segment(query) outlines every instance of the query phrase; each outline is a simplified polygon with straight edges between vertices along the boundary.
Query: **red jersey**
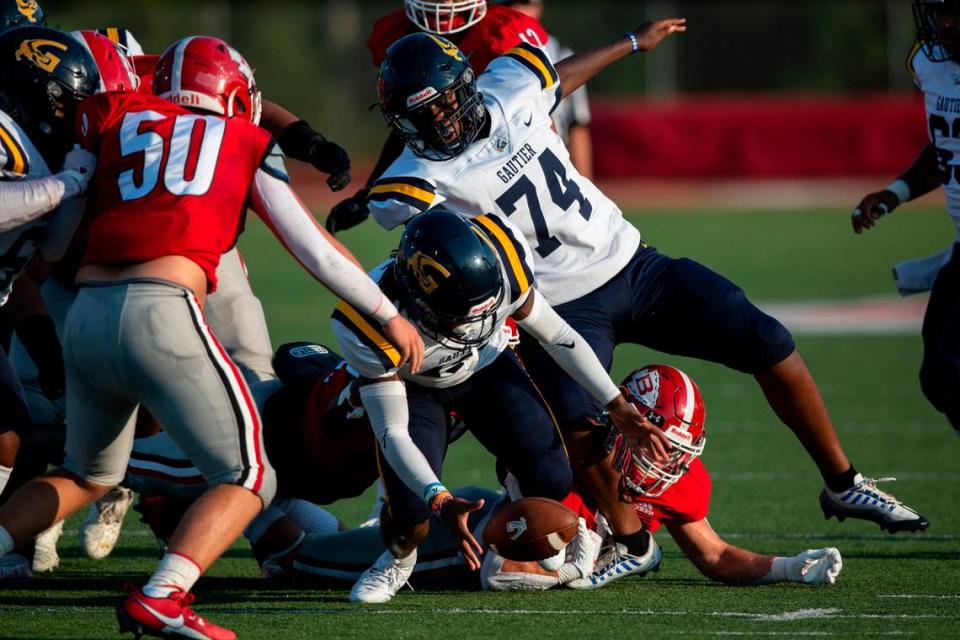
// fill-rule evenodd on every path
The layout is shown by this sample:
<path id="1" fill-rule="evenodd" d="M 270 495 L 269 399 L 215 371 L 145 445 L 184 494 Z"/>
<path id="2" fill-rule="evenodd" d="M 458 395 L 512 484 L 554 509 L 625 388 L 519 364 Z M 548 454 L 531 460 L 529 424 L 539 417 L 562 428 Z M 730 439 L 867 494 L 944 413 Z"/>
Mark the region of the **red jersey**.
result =
<path id="1" fill-rule="evenodd" d="M 657 530 L 664 523 L 687 524 L 705 519 L 708 513 L 711 490 L 711 479 L 701 460 L 697 458 L 691 464 L 689 470 L 660 496 L 655 498 L 641 497 L 635 499 L 634 506 L 640 519 L 651 533 Z M 585 518 L 589 527 L 594 528 L 595 524 L 596 509 L 586 503 L 577 492 L 571 492 L 562 502 L 580 515 Z"/>
<path id="2" fill-rule="evenodd" d="M 98 155 L 98 165 L 90 191 L 87 211 L 91 219 L 82 264 L 124 265 L 144 262 L 171 254 L 189 258 L 205 271 L 210 292 L 216 288 L 216 271 L 221 255 L 233 247 L 245 219 L 248 193 L 258 167 L 274 147 L 270 134 L 254 124 L 234 118 L 197 114 L 166 100 L 137 93 L 102 93 L 86 100 L 78 107 L 77 126 L 80 145 Z"/>
<path id="3" fill-rule="evenodd" d="M 522 41 L 538 46 L 544 46 L 548 39 L 547 33 L 539 22 L 533 18 L 502 5 L 489 4 L 484 18 L 478 23 L 463 31 L 446 37 L 456 44 L 468 58 L 475 72 L 480 73 L 495 58 L 507 52 Z M 401 37 L 418 30 L 406 15 L 404 10 L 398 10 L 377 20 L 367 42 L 375 66 L 379 66 L 385 56 L 387 48 Z"/>

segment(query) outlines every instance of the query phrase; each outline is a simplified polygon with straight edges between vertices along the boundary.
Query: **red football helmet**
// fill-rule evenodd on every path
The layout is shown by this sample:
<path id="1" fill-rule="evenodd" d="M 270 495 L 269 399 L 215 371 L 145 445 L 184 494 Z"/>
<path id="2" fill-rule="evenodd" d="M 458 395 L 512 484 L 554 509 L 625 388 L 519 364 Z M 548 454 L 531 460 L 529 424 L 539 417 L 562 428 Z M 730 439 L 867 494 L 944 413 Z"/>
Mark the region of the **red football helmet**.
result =
<path id="1" fill-rule="evenodd" d="M 405 8 L 407 17 L 421 30 L 438 35 L 450 35 L 467 29 L 481 21 L 487 13 L 487 0 L 405 0 Z"/>
<path id="2" fill-rule="evenodd" d="M 124 51 L 108 38 L 92 30 L 71 31 L 71 36 L 85 46 L 95 61 L 100 75 L 100 84 L 98 93 L 109 91 L 135 91 L 139 85 L 139 78 L 136 74 L 130 60 Z"/>
<path id="3" fill-rule="evenodd" d="M 691 462 L 703 452 L 706 438 L 705 429 L 705 407 L 697 385 L 691 378 L 678 369 L 665 365 L 648 365 L 629 374 L 623 382 L 621 389 L 628 400 L 632 402 L 643 416 L 662 429 L 672 445 L 669 462 L 657 463 L 635 450 L 625 457 L 623 465 L 623 486 L 630 494 L 651 497 L 660 496 L 687 471 Z"/>
<path id="4" fill-rule="evenodd" d="M 260 118 L 261 98 L 255 83 L 252 69 L 241 55 L 227 43 L 218 38 L 192 35 L 173 44 L 162 54 L 155 67 L 153 83 L 153 94 L 189 108 L 196 108 L 230 118 L 237 117 L 257 124 Z"/>

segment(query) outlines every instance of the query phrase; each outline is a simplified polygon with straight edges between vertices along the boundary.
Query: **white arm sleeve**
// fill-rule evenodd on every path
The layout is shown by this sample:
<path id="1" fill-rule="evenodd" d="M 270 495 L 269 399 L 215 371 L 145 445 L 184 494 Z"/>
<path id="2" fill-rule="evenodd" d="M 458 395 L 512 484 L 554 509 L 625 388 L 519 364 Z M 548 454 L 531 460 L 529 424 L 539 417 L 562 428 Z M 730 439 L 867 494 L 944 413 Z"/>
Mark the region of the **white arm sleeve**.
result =
<path id="1" fill-rule="evenodd" d="M 271 175 L 262 169 L 258 169 L 254 181 L 251 200 L 252 207 L 289 251 L 305 269 L 337 295 L 359 311 L 373 317 L 383 325 L 397 315 L 397 310 L 366 273 L 340 253 L 321 233 L 316 223 L 286 182 Z"/>
<path id="2" fill-rule="evenodd" d="M 0 234 L 37 219 L 56 208 L 63 202 L 81 195 L 81 181 L 71 171 L 52 176 L 20 180 L 0 181 Z"/>
<path id="3" fill-rule="evenodd" d="M 427 503 L 442 485 L 423 454 L 410 437 L 408 429 L 409 414 L 404 384 L 399 379 L 365 385 L 360 387 L 360 394 L 381 452 L 392 468 L 412 492 L 423 497 Z"/>
<path id="4" fill-rule="evenodd" d="M 606 405 L 620 394 L 618 387 L 611 379 L 588 343 L 560 317 L 541 295 L 535 293 L 531 311 L 527 317 L 518 321 L 518 325 L 539 341 L 550 356 L 579 384 L 598 401 Z"/>

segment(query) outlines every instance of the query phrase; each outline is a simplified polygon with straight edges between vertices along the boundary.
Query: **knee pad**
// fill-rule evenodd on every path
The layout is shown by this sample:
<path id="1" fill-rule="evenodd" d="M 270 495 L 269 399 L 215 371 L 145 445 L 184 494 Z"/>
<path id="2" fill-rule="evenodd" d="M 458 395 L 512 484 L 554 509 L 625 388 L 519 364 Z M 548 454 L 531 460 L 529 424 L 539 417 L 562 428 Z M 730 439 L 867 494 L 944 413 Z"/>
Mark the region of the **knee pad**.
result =
<path id="1" fill-rule="evenodd" d="M 750 331 L 750 345 L 744 345 L 744 352 L 740 355 L 743 359 L 742 366 L 734 367 L 746 373 L 753 374 L 761 373 L 780 363 L 794 352 L 796 348 L 791 334 L 787 328 L 776 319 L 766 314 L 754 307 L 749 321 Z"/>

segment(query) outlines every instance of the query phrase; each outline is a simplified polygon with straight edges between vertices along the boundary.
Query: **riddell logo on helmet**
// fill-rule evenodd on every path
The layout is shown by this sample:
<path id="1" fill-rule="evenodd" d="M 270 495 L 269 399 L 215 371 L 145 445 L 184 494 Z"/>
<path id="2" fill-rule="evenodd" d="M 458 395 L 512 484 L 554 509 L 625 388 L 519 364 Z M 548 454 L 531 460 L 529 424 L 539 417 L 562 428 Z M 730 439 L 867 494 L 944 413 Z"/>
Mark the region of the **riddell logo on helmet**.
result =
<path id="1" fill-rule="evenodd" d="M 432 87 L 427 87 L 424 89 L 408 97 L 406 103 L 407 108 L 411 108 L 423 103 L 438 94 L 438 91 Z"/>
<path id="2" fill-rule="evenodd" d="M 692 435 L 687 430 L 679 428 L 675 425 L 670 425 L 666 430 L 666 434 L 674 437 L 687 443 L 692 443 L 693 439 Z"/>
<path id="3" fill-rule="evenodd" d="M 493 307 L 496 303 L 497 299 L 496 297 L 491 297 L 485 301 L 473 307 L 469 310 L 469 316 L 476 316 L 481 314 L 487 311 Z"/>
<path id="4" fill-rule="evenodd" d="M 172 93 L 167 96 L 166 99 L 176 104 L 183 106 L 193 106 L 195 107 L 200 106 L 200 97 L 193 93 Z"/>

